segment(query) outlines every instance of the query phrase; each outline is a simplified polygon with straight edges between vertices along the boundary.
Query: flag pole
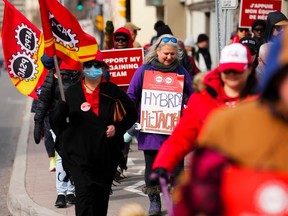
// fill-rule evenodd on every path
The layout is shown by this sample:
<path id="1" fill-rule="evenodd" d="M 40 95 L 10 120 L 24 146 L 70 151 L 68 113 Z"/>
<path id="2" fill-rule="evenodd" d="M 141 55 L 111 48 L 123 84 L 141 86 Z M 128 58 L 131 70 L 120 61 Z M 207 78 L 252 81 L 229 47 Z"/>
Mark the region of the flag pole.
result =
<path id="1" fill-rule="evenodd" d="M 59 67 L 59 63 L 56 55 L 53 56 L 53 57 L 55 69 L 57 74 L 58 80 L 57 78 L 59 87 L 60 94 L 62 101 L 66 102 L 64 91 L 63 83 L 62 80 Z M 66 120 L 67 123 L 69 123 L 69 117 L 67 117 Z"/>
<path id="2" fill-rule="evenodd" d="M 53 56 L 54 64 L 56 71 L 58 79 L 57 78 L 60 92 L 61 99 L 64 101 L 66 101 L 65 97 L 63 84 L 61 76 L 59 67 L 59 63 L 56 55 Z"/>

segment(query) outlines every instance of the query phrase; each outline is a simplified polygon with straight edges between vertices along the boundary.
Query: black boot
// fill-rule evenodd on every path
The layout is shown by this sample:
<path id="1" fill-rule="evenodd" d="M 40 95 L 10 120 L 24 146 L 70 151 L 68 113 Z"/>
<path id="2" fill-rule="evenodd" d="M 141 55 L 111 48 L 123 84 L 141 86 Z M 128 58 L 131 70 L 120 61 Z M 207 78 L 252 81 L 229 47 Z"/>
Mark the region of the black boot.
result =
<path id="1" fill-rule="evenodd" d="M 148 194 L 148 195 L 150 202 L 149 212 L 149 216 L 159 216 L 163 215 L 161 213 L 161 203 L 160 194 Z"/>
<path id="2" fill-rule="evenodd" d="M 149 212 L 149 216 L 161 216 L 161 205 L 160 192 L 161 192 L 159 184 L 154 186 L 146 186 L 141 190 L 146 194 L 148 194 L 149 199 L 150 203 Z"/>

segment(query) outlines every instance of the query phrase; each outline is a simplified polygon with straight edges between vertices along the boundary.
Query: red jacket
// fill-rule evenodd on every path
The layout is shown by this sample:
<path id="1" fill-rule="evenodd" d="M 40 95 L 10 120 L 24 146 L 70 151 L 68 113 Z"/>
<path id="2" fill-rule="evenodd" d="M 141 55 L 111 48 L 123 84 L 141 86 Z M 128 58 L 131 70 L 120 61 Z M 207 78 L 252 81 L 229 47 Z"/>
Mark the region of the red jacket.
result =
<path id="1" fill-rule="evenodd" d="M 184 111 L 180 121 L 169 138 L 163 143 L 157 155 L 153 165 L 152 169 L 161 168 L 165 168 L 168 172 L 172 172 L 173 170 L 184 157 L 192 150 L 195 145 L 198 134 L 209 113 L 214 109 L 224 105 L 230 106 L 234 107 L 235 103 L 239 101 L 239 98 L 230 98 L 225 94 L 219 71 L 216 69 L 208 73 L 205 77 L 203 82 L 207 86 L 204 90 L 199 93 L 193 93 L 189 99 L 187 107 Z"/>

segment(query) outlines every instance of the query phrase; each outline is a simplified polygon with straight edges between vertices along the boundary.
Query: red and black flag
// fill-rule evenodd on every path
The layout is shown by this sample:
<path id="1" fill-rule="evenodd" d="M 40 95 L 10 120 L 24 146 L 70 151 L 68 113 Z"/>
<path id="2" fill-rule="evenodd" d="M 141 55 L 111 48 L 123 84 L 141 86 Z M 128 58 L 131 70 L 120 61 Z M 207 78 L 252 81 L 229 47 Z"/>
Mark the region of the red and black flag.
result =
<path id="1" fill-rule="evenodd" d="M 39 1 L 41 17 L 42 24 L 45 42 L 45 52 L 51 57 L 55 55 L 64 61 L 74 69 L 81 69 L 81 62 L 88 61 L 94 59 L 98 51 L 98 45 L 96 39 L 92 36 L 84 32 L 75 16 L 60 3 L 56 0 L 37 0 Z"/>
<path id="2" fill-rule="evenodd" d="M 44 40 L 43 35 L 40 30 L 36 27 L 20 12 L 10 3 L 6 0 L 3 0 L 5 4 L 2 31 L 2 44 L 6 66 L 12 82 L 15 86 L 22 94 L 38 99 L 36 92 L 38 88 L 42 85 L 48 71 L 44 67 L 40 59 L 44 52 Z"/>

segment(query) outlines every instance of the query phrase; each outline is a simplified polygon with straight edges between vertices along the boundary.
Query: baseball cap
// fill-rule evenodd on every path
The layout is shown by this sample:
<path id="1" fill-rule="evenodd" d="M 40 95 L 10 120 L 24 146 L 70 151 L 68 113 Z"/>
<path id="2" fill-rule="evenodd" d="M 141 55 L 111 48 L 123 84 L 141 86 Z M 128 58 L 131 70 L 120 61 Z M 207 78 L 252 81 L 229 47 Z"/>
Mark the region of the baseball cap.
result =
<path id="1" fill-rule="evenodd" d="M 137 30 L 135 31 L 141 30 L 141 28 L 130 22 L 129 22 L 125 24 L 124 27 L 131 30 Z"/>
<path id="2" fill-rule="evenodd" d="M 222 49 L 220 59 L 218 70 L 221 72 L 227 70 L 234 70 L 239 72 L 243 72 L 247 69 L 248 65 L 252 63 L 251 55 L 250 52 L 247 47 L 246 47 L 240 43 L 233 43 L 231 44 L 226 46 Z"/>
<path id="3" fill-rule="evenodd" d="M 243 37 L 245 38 L 241 38 L 239 42 L 245 46 L 250 50 L 251 55 L 255 55 L 257 53 L 258 47 L 258 43 L 256 39 L 249 37 Z"/>

